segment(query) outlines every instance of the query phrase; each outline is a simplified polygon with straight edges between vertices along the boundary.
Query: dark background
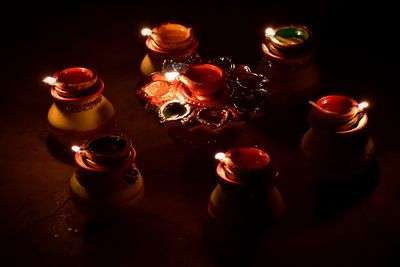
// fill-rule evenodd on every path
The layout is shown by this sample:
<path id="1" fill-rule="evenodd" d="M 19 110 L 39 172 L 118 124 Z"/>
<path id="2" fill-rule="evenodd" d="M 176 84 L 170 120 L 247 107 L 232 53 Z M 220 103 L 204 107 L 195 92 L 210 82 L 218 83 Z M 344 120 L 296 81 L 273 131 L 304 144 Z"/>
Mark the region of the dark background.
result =
<path id="1" fill-rule="evenodd" d="M 398 108 L 399 84 L 398 15 L 394 7 L 382 1 L 363 3 L 312 1 L 242 1 L 238 3 L 222 3 L 215 1 L 124 2 L 120 1 L 100 2 L 39 1 L 31 3 L 1 3 L 2 67 L 0 153 L 0 266 L 202 266 L 398 266 L 400 232 L 399 131 Z M 218 181 L 215 172 L 216 163 L 212 157 L 197 155 L 178 146 L 169 139 L 166 128 L 158 125 L 153 115 L 146 112 L 133 93 L 140 83 L 139 66 L 146 51 L 140 28 L 153 27 L 164 21 L 175 21 L 192 26 L 200 42 L 198 51 L 203 57 L 229 56 L 237 63 L 255 67 L 262 57 L 260 46 L 266 26 L 293 23 L 305 24 L 313 31 L 317 52 L 316 58 L 324 77 L 324 86 L 318 94 L 344 93 L 369 102 L 369 130 L 375 141 L 378 175 L 377 183 L 363 184 L 346 193 L 321 189 L 303 161 L 298 149 L 301 136 L 307 129 L 306 110 L 293 116 L 297 121 L 286 120 L 274 125 L 247 124 L 234 145 L 239 146 L 259 145 L 274 156 L 281 172 L 277 185 L 286 201 L 286 212 L 277 224 L 254 238 L 247 239 L 210 228 L 206 207 L 209 195 Z M 146 188 L 145 196 L 136 214 L 127 220 L 99 229 L 87 226 L 83 215 L 77 211 L 69 198 L 68 181 L 74 165 L 53 156 L 47 145 L 47 112 L 52 102 L 48 87 L 41 82 L 44 77 L 71 66 L 93 67 L 106 84 L 105 95 L 117 109 L 117 129 L 130 135 L 138 152 L 138 164 L 143 174 Z"/>

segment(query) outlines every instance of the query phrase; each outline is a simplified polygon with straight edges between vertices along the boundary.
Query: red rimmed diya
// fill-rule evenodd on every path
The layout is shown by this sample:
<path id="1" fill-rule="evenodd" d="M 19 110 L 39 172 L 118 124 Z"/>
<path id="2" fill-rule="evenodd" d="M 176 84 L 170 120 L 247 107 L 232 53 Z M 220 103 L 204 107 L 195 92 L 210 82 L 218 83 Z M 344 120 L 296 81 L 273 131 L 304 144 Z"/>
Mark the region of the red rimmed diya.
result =
<path id="1" fill-rule="evenodd" d="M 220 161 L 216 170 L 220 180 L 219 184 L 215 188 L 210 197 L 208 206 L 208 210 L 211 216 L 220 223 L 230 227 L 238 228 L 243 227 L 251 227 L 255 225 L 265 225 L 272 222 L 281 215 L 284 209 L 284 203 L 281 195 L 273 182 L 278 173 L 272 163 L 269 155 L 264 151 L 257 148 L 248 147 L 250 148 L 243 148 L 233 149 L 225 153 L 217 153 L 216 156 Z"/>
<path id="2" fill-rule="evenodd" d="M 304 155 L 319 178 L 330 182 L 349 181 L 356 178 L 364 172 L 372 161 L 375 149 L 374 142 L 367 132 L 366 129 L 368 117 L 364 109 L 367 105 L 367 102 L 358 103 L 351 97 L 336 95 L 331 95 L 320 98 L 316 103 L 310 102 L 313 107 L 309 115 L 310 129 L 304 134 L 301 144 L 301 148 Z"/>
<path id="3" fill-rule="evenodd" d="M 58 95 L 65 97 L 78 97 L 82 95 L 87 94 L 87 91 L 98 82 L 98 78 L 96 72 L 92 70 L 86 68 L 78 67 L 74 67 L 72 68 L 68 68 L 64 70 L 58 72 L 53 76 L 56 80 L 56 83 L 54 87 Z"/>
<path id="4" fill-rule="evenodd" d="M 333 130 L 338 133 L 345 132 L 352 129 L 356 129 L 366 124 L 368 117 L 364 109 L 365 102 L 358 104 L 353 98 L 339 95 L 331 95 L 320 98 L 316 103 L 309 101 L 313 108 L 310 114 L 310 123 L 313 124 L 322 129 Z"/>
<path id="5" fill-rule="evenodd" d="M 48 119 L 50 130 L 50 136 L 69 147 L 74 144 L 80 143 L 86 138 L 94 134 L 109 130 L 113 128 L 115 121 L 115 111 L 112 105 L 102 94 L 104 87 L 104 83 L 97 75 L 95 71 L 87 68 L 79 67 L 73 67 L 58 72 L 52 77 L 47 78 L 44 80 L 52 86 L 50 90 L 51 94 L 55 101 L 48 111 Z"/>
<path id="6" fill-rule="evenodd" d="M 142 197 L 144 190 L 143 179 L 135 163 L 136 156 L 136 152 L 132 145 L 131 140 L 126 135 L 116 134 L 101 134 L 87 140 L 80 147 L 75 154 L 75 159 L 77 167 L 70 180 L 71 193 L 75 204 L 78 208 L 88 215 L 89 219 L 100 220 L 111 220 L 114 216 L 128 214 Z"/>
<path id="7" fill-rule="evenodd" d="M 178 78 L 181 83 L 177 85 L 177 94 L 190 104 L 197 106 L 211 106 L 222 105 L 226 100 L 227 86 L 224 71 L 216 65 L 208 64 L 193 64 L 187 66 L 182 72 Z"/>

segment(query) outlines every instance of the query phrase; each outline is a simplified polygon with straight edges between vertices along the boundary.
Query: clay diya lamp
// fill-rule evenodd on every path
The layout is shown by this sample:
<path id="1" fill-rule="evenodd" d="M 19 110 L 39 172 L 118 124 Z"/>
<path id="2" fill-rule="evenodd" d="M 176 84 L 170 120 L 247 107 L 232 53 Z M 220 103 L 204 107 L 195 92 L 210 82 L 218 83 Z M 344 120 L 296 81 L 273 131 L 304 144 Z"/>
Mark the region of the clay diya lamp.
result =
<path id="1" fill-rule="evenodd" d="M 198 57 L 196 50 L 198 46 L 198 42 L 193 33 L 193 29 L 180 24 L 167 22 L 162 24 L 159 26 L 152 29 L 143 29 L 141 34 L 147 36 L 146 45 L 149 53 L 144 58 L 141 64 L 142 73 L 147 76 L 154 72 L 162 70 L 162 65 L 165 60 L 172 60 L 176 62 L 188 63 L 191 58 Z"/>
<path id="2" fill-rule="evenodd" d="M 285 25 L 274 28 L 267 28 L 265 34 L 265 38 L 261 45 L 264 57 L 258 66 L 256 72 L 265 75 L 270 81 L 269 85 L 272 92 L 270 104 L 274 106 L 281 106 L 290 107 L 302 104 L 306 99 L 310 99 L 315 93 L 319 86 L 320 78 L 320 72 L 314 61 L 314 49 L 312 43 L 312 32 L 304 25 Z"/>
<path id="3" fill-rule="evenodd" d="M 272 165 L 270 156 L 264 151 L 257 148 L 239 148 L 233 149 L 225 153 L 217 153 L 216 157 L 220 162 L 217 168 L 217 173 L 220 179 L 220 183 L 215 188 L 210 197 L 208 208 L 210 215 L 219 222 L 229 227 L 238 228 L 249 226 L 270 224 L 283 212 L 285 206 L 281 195 L 273 182 L 278 173 Z"/>
<path id="4" fill-rule="evenodd" d="M 310 128 L 304 135 L 300 146 L 305 157 L 315 171 L 318 178 L 329 182 L 350 181 L 363 173 L 368 167 L 372 159 L 375 149 L 374 142 L 367 132 L 366 129 L 368 117 L 364 109 L 368 106 L 367 102 L 358 103 L 351 97 L 336 95 L 331 95 L 320 98 L 316 103 L 310 102 L 313 107 L 309 115 L 309 120 Z"/>
<path id="5" fill-rule="evenodd" d="M 285 25 L 279 27 L 275 29 L 269 28 L 266 31 L 266 41 L 262 44 L 265 48 L 264 52 L 268 53 L 272 53 L 277 56 L 281 55 L 285 52 L 295 52 L 304 49 L 309 46 L 312 38 L 312 32 L 306 27 L 302 25 Z"/>
<path id="6" fill-rule="evenodd" d="M 102 95 L 104 88 L 104 83 L 97 75 L 95 71 L 87 68 L 79 67 L 73 67 L 58 72 L 51 76 L 43 80 L 51 86 L 50 92 L 55 101 L 49 110 L 48 117 L 51 135 L 62 143 L 67 144 L 68 147 L 74 143 L 80 143 L 89 136 L 100 132 L 110 130 L 113 126 L 115 122 L 115 113 L 114 108 L 110 102 Z"/>
<path id="7" fill-rule="evenodd" d="M 214 65 L 210 64 L 195 64 L 193 65 L 189 65 L 180 73 L 179 80 L 187 87 L 191 94 L 200 98 L 211 98 L 217 95 L 223 88 L 225 81 L 225 75 L 222 69 Z"/>
<path id="8" fill-rule="evenodd" d="M 332 129 L 337 132 L 344 131 L 354 128 L 358 123 L 360 119 L 367 116 L 364 110 L 368 105 L 367 101 L 359 104 L 352 98 L 344 96 L 338 95 L 330 95 L 321 98 L 315 103 L 311 101 L 309 102 L 313 108 L 310 114 L 310 120 L 314 120 L 312 123 L 317 124 L 322 128 Z"/>
<path id="9" fill-rule="evenodd" d="M 75 156 L 75 160 L 78 167 L 71 178 L 70 183 L 72 194 L 76 205 L 94 219 L 104 219 L 113 214 L 123 213 L 130 209 L 143 196 L 143 182 L 139 171 L 135 163 L 136 153 L 131 141 L 127 136 L 119 134 L 100 134 L 89 139 L 80 146 L 74 146 Z"/>
<path id="10" fill-rule="evenodd" d="M 190 46 L 193 41 L 193 33 L 192 29 L 184 26 L 180 24 L 172 23 L 165 23 L 153 29 L 150 36 L 156 45 L 162 49 L 167 50 L 180 50 L 185 49 Z"/>
<path id="11" fill-rule="evenodd" d="M 118 164 L 122 161 L 129 157 L 133 150 L 132 144 L 130 139 L 125 136 L 121 135 L 116 135 L 104 134 L 96 137 L 85 142 L 81 147 L 80 155 L 84 156 L 86 163 L 93 167 L 96 166 L 112 166 Z"/>
<path id="12" fill-rule="evenodd" d="M 264 151 L 257 148 L 250 147 L 248 148 L 241 148 L 229 150 L 225 153 L 219 154 L 215 157 L 221 161 L 217 169 L 217 173 L 224 178 L 235 184 L 246 184 L 250 185 L 254 183 L 260 186 L 260 182 L 265 183 L 264 179 L 272 174 L 272 165 L 270 156 Z"/>
<path id="13" fill-rule="evenodd" d="M 98 82 L 98 78 L 96 72 L 92 70 L 86 68 L 78 67 L 72 67 L 74 68 L 69 68 L 62 71 L 58 72 L 53 76 L 56 81 L 54 88 L 57 92 L 58 95 L 65 97 L 76 97 L 87 94 L 87 91 Z"/>

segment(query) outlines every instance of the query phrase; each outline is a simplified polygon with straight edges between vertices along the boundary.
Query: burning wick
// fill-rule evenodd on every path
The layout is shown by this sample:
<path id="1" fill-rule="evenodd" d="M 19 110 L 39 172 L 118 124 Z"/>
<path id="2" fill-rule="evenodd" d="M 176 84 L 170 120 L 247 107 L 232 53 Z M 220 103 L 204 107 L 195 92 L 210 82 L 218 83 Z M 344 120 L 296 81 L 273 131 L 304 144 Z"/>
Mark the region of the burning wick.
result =
<path id="1" fill-rule="evenodd" d="M 226 154 L 222 152 L 219 152 L 215 154 L 215 159 L 219 160 L 221 162 L 226 165 L 232 165 L 233 163 L 230 157 L 226 156 Z"/>
<path id="2" fill-rule="evenodd" d="M 77 152 L 81 151 L 81 150 L 80 146 L 75 145 L 71 147 L 72 151 Z"/>
<path id="3" fill-rule="evenodd" d="M 268 37 L 273 37 L 275 35 L 275 31 L 274 29 L 269 27 L 269 29 L 268 27 L 265 31 L 265 35 Z"/>
<path id="4" fill-rule="evenodd" d="M 56 85 L 57 81 L 58 80 L 53 77 L 49 77 L 51 76 L 47 77 L 44 79 L 43 78 L 43 82 L 44 82 L 52 86 Z"/>
<path id="5" fill-rule="evenodd" d="M 358 104 L 358 108 L 359 110 L 363 110 L 369 106 L 369 103 L 367 102 L 362 102 Z"/>
<path id="6" fill-rule="evenodd" d="M 223 161 L 226 157 L 225 153 L 221 152 L 219 152 L 215 154 L 215 159 L 221 161 Z"/>
<path id="7" fill-rule="evenodd" d="M 171 72 L 166 72 L 164 75 L 168 82 L 172 82 L 173 81 L 179 76 L 179 72 L 173 71 Z"/>
<path id="8" fill-rule="evenodd" d="M 152 35 L 152 30 L 148 28 L 143 28 L 141 31 L 141 33 L 142 35 L 147 37 Z"/>

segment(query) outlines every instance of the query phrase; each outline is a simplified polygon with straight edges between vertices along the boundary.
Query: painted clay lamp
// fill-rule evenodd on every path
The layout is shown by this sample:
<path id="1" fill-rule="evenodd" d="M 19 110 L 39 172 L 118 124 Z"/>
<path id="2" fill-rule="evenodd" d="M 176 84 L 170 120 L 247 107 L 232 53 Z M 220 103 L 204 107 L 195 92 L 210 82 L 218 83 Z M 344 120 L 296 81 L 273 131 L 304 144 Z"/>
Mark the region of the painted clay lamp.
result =
<path id="1" fill-rule="evenodd" d="M 143 59 L 140 67 L 142 73 L 146 76 L 148 76 L 155 72 L 163 70 L 162 69 L 165 60 L 171 60 L 175 62 L 189 63 L 193 59 L 199 57 L 196 51 L 198 46 L 198 42 L 193 33 L 192 28 L 179 24 L 166 22 L 152 29 L 145 28 L 141 30 L 142 35 L 147 36 L 146 45 L 148 52 Z"/>
<path id="2" fill-rule="evenodd" d="M 217 167 L 217 171 L 220 181 L 212 193 L 210 197 L 208 208 L 211 217 L 220 223 L 235 228 L 254 226 L 264 226 L 271 223 L 281 215 L 284 209 L 284 203 L 280 193 L 274 184 L 274 181 L 278 174 L 277 169 L 273 165 L 270 155 L 261 149 L 249 147 L 228 150 L 226 153 L 219 152 L 214 157 L 220 161 Z"/>
<path id="3" fill-rule="evenodd" d="M 70 184 L 71 192 L 74 202 L 78 208 L 88 215 L 89 219 L 100 220 L 104 220 L 116 215 L 125 215 L 132 211 L 137 203 L 142 198 L 144 191 L 143 179 L 135 163 L 136 156 L 136 152 L 129 137 L 121 134 L 100 134 L 89 139 L 79 146 L 73 146 L 72 148 L 75 152 L 75 160 L 77 167 L 70 180 Z"/>
<path id="4" fill-rule="evenodd" d="M 222 69 L 217 66 L 210 64 L 193 64 L 195 65 L 190 65 L 181 72 L 179 79 L 190 91 L 190 93 L 199 97 L 209 97 L 215 95 L 222 87 L 225 80 L 224 73 Z"/>
<path id="5" fill-rule="evenodd" d="M 77 67 L 65 69 L 56 73 L 52 76 L 44 79 L 44 82 L 48 83 L 51 87 L 50 91 L 54 101 L 48 112 L 48 120 L 50 131 L 50 136 L 69 147 L 73 144 L 80 143 L 85 139 L 92 135 L 112 129 L 115 122 L 115 111 L 113 105 L 102 95 L 104 88 L 104 83 L 97 75 L 95 71 L 87 68 Z"/>
<path id="6" fill-rule="evenodd" d="M 303 137 L 301 145 L 303 153 L 315 171 L 318 178 L 328 181 L 348 181 L 362 174 L 367 168 L 372 160 L 374 152 L 374 144 L 372 139 L 368 134 L 366 130 L 368 119 L 365 109 L 369 104 L 366 102 L 357 103 L 353 98 L 339 95 L 330 95 L 321 98 L 315 103 L 310 101 L 312 109 L 309 115 L 309 120 L 310 128 Z"/>
<path id="7" fill-rule="evenodd" d="M 312 43 L 312 32 L 306 27 L 302 25 L 284 25 L 274 28 L 267 28 L 265 32 L 265 38 L 261 45 L 264 56 L 257 69 L 257 73 L 265 75 L 269 80 L 269 87 L 272 93 L 269 99 L 268 104 L 274 107 L 289 107 L 303 104 L 314 95 L 319 86 L 320 80 L 320 73 L 314 61 L 314 49 Z"/>

